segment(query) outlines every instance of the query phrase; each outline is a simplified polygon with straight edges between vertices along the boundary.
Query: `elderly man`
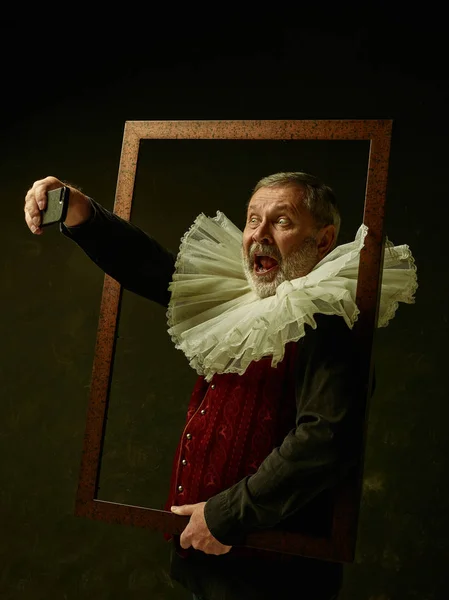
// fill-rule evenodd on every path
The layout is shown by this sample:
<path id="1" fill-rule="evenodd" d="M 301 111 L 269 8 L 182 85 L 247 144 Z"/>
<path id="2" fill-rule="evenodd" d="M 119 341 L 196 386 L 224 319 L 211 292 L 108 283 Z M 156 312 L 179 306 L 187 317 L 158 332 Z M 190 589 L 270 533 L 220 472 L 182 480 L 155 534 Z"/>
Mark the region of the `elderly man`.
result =
<path id="1" fill-rule="evenodd" d="M 355 263 L 364 239 L 342 253 L 337 248 L 335 261 L 325 262 L 335 245 L 341 220 L 331 188 L 306 173 L 279 173 L 260 180 L 249 201 L 244 235 L 220 212 L 213 220 L 201 215 L 183 239 L 177 259 L 137 227 L 106 210 L 100 204 L 71 186 L 68 212 L 60 231 L 79 245 L 97 265 L 127 289 L 168 307 L 169 334 L 199 374 L 189 405 L 185 427 L 175 455 L 167 509 L 191 518 L 181 536 L 174 536 L 170 575 L 203 600 L 251 598 L 276 600 L 291 595 L 305 600 L 336 599 L 341 585 L 343 565 L 291 555 L 252 550 L 242 545 L 247 533 L 276 526 L 324 533 L 329 524 L 329 491 L 349 465 L 355 463 L 357 442 L 361 428 L 357 415 L 364 389 L 357 377 L 357 358 L 350 329 L 357 313 L 352 290 L 341 293 L 342 268 L 348 269 L 348 254 Z M 33 184 L 25 199 L 26 222 L 34 234 L 42 234 L 40 208 L 46 207 L 46 192 L 64 185 L 59 179 L 50 176 Z M 327 276 L 316 277 L 320 264 Z"/>

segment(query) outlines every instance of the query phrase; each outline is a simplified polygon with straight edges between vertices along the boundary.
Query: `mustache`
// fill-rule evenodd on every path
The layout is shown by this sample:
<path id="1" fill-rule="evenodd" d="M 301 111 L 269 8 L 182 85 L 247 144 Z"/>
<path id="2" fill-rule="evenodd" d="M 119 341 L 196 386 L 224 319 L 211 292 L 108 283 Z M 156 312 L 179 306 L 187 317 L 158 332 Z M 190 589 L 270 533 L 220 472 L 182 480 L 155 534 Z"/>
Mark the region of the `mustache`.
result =
<path id="1" fill-rule="evenodd" d="M 280 252 L 277 247 L 271 245 L 261 244 L 254 242 L 250 247 L 248 253 L 248 257 L 250 261 L 254 261 L 255 255 L 259 254 L 273 258 L 279 263 L 283 260 Z"/>

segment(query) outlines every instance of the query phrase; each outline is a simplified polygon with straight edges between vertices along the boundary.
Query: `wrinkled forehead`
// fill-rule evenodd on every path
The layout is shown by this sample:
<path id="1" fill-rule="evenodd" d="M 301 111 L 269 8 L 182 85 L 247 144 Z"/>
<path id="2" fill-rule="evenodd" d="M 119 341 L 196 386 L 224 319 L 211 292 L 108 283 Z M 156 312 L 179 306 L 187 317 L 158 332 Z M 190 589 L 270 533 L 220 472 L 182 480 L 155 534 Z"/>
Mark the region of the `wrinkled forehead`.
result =
<path id="1" fill-rule="evenodd" d="M 295 213 L 302 212 L 306 209 L 303 203 L 304 190 L 295 185 L 289 185 L 264 187 L 260 188 L 253 194 L 248 203 L 247 211 L 281 210 Z"/>

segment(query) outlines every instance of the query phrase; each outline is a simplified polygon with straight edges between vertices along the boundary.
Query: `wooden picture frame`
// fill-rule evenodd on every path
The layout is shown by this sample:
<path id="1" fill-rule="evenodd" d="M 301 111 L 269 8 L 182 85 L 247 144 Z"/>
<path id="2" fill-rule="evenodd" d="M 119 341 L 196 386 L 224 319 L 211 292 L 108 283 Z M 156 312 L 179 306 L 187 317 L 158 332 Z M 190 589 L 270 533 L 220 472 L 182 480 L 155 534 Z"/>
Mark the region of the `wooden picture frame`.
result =
<path id="1" fill-rule="evenodd" d="M 363 410 L 365 425 L 361 460 L 357 475 L 345 481 L 335 489 L 333 517 L 330 537 L 322 538 L 299 533 L 271 530 L 248 534 L 245 546 L 342 562 L 352 562 L 355 556 L 359 509 L 361 497 L 363 461 L 372 372 L 372 348 L 379 301 L 381 267 L 383 262 L 384 240 L 383 228 L 392 124 L 392 120 L 233 120 L 229 121 L 127 121 L 125 126 L 114 208 L 113 212 L 126 220 L 130 220 L 140 142 L 147 139 L 278 140 L 366 140 L 370 142 L 363 221 L 368 228 L 365 246 L 361 252 L 356 301 L 361 313 L 354 328 L 364 356 L 363 367 L 366 380 L 366 401 Z M 109 276 L 105 275 L 98 326 L 85 433 L 75 510 L 76 515 L 109 522 L 138 526 L 173 534 L 181 534 L 190 517 L 176 515 L 166 511 L 99 500 L 97 496 L 103 446 L 119 313 L 121 286 Z"/>

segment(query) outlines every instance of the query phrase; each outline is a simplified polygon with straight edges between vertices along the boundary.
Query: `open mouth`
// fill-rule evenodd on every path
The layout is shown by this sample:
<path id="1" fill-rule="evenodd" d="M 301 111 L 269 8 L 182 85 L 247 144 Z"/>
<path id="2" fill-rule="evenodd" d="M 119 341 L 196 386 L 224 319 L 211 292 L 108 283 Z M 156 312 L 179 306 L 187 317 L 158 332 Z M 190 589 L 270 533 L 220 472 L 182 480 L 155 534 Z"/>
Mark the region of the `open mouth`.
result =
<path id="1" fill-rule="evenodd" d="M 255 255 L 254 260 L 254 270 L 257 275 L 264 275 L 273 271 L 279 266 L 277 260 L 270 256 L 262 255 Z"/>

